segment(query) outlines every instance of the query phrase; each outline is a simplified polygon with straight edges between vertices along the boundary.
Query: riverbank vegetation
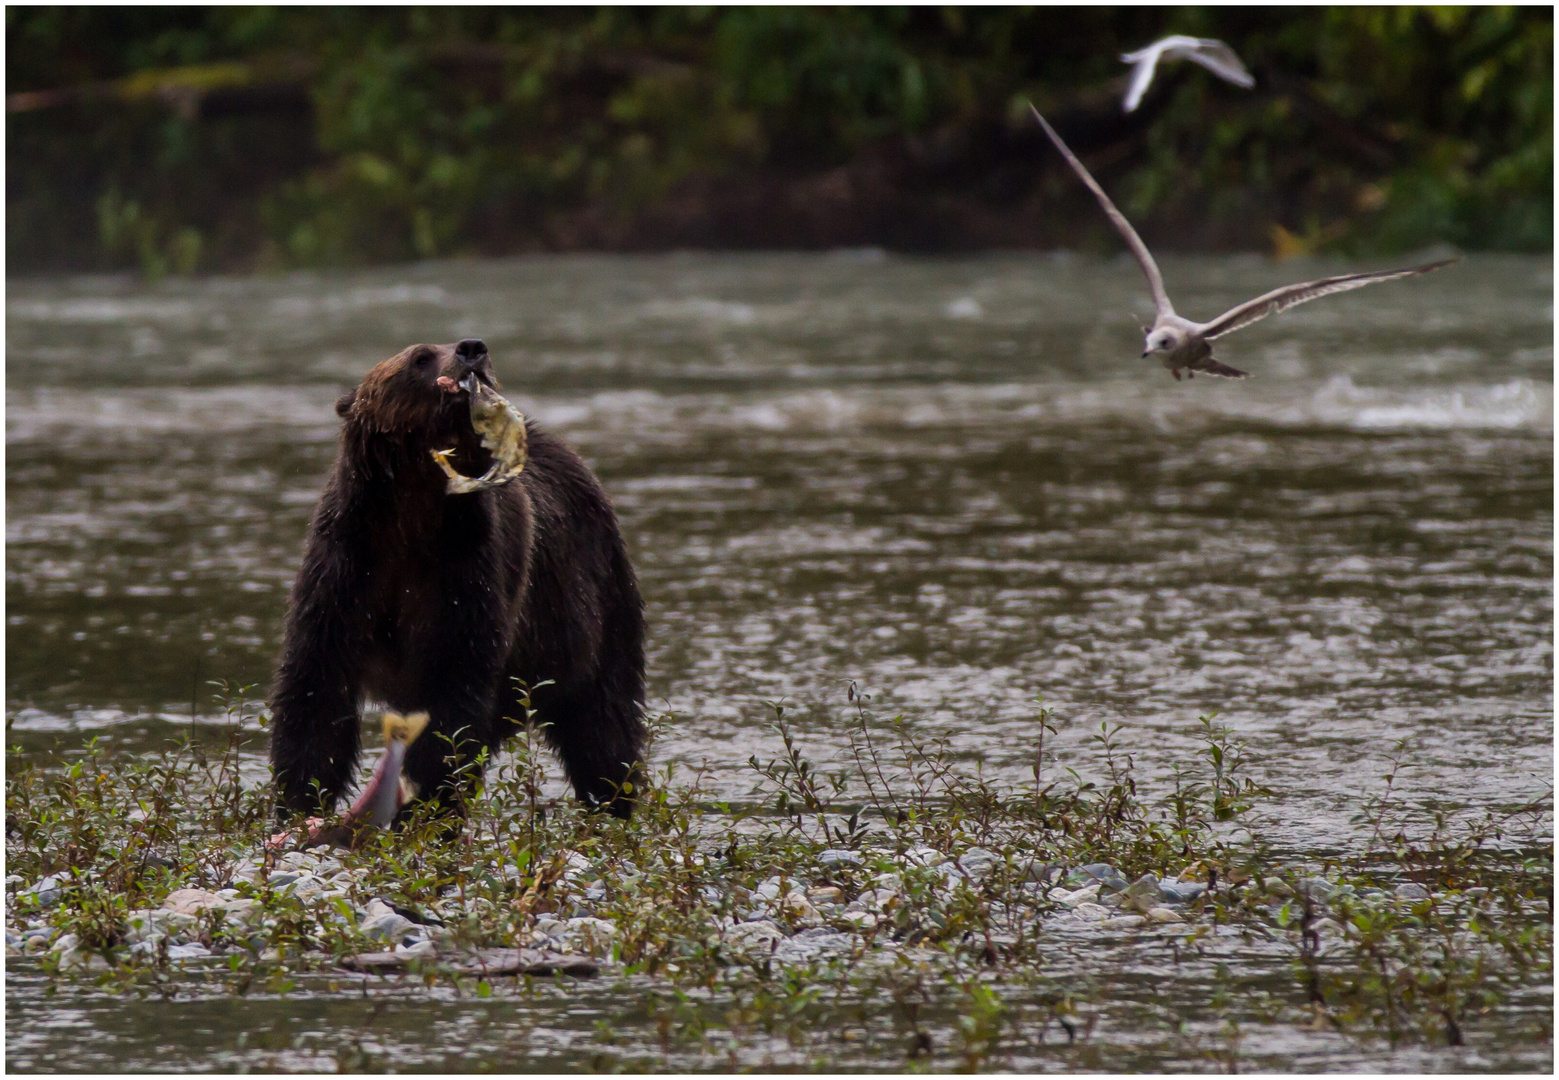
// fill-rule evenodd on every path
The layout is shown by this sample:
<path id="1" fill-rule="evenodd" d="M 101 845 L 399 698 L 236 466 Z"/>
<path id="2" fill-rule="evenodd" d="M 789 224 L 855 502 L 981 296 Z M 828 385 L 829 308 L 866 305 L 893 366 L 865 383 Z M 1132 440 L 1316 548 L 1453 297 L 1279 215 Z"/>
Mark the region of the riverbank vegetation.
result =
<path id="1" fill-rule="evenodd" d="M 136 267 L 150 275 L 553 250 L 877 246 L 913 251 L 1112 244 L 1108 227 L 1040 140 L 1023 103 L 1037 101 L 1159 249 L 1386 254 L 1442 241 L 1470 248 L 1546 251 L 1552 243 L 1552 10 L 1540 8 L 832 9 L 799 8 L 549 9 L 206 8 L 9 8 L 7 255 L 11 273 Z M 1227 39 L 1258 78 L 1250 93 L 1220 83 L 1192 65 L 1166 65 L 1138 113 L 1119 112 L 1126 71 L 1117 55 L 1172 31 Z"/>
<path id="2" fill-rule="evenodd" d="M 975 763 L 856 697 L 853 726 L 831 746 L 800 739 L 775 705 L 776 757 L 750 761 L 755 796 L 739 806 L 709 797 L 702 775 L 660 766 L 627 824 L 548 796 L 549 759 L 534 736 L 515 739 L 454 843 L 433 823 L 415 823 L 356 852 L 265 854 L 272 796 L 252 765 L 264 724 L 235 695 L 223 747 L 194 737 L 157 755 L 109 758 L 93 743 L 58 765 L 7 770 L 7 944 L 13 972 L 37 970 L 58 986 L 144 996 L 369 995 L 371 986 L 470 997 L 568 995 L 568 979 L 589 973 L 616 986 L 617 1013 L 600 1022 L 590 1048 L 568 1059 L 577 1067 L 1033 1068 L 1048 1060 L 1097 1069 L 1143 1064 L 1102 1032 L 1128 1021 L 1165 1061 L 1292 1068 L 1292 1057 L 1248 1057 L 1241 1032 L 1286 1030 L 1337 1048 L 1465 1047 L 1498 1057 L 1501 1040 L 1551 1040 L 1552 919 L 1551 794 L 1481 815 L 1411 811 L 1395 799 L 1392 776 L 1359 807 L 1371 839 L 1360 849 L 1324 857 L 1278 852 L 1260 833 L 1261 787 L 1250 779 L 1241 746 L 1210 717 L 1199 721 L 1201 751 L 1158 787 L 1138 778 L 1117 731 L 1098 731 L 1104 771 L 1084 778 L 1045 746 L 1056 720 L 1037 707 L 1032 781 L 1012 786 L 987 781 Z M 1181 975 L 1207 991 L 1200 999 L 1111 976 L 1118 966 Z M 515 948 L 527 950 L 529 975 L 499 964 Z M 383 1069 L 358 1046 L 346 1065 Z"/>

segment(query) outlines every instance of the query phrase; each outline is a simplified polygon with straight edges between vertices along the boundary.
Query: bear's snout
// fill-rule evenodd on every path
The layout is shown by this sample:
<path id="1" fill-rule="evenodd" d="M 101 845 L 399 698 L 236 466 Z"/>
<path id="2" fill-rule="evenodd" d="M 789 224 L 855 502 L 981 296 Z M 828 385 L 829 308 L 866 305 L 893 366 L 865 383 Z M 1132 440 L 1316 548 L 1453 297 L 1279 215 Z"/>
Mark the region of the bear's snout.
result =
<path id="1" fill-rule="evenodd" d="M 492 367 L 487 348 L 481 339 L 464 339 L 454 346 L 452 371 L 450 375 L 454 384 L 458 385 L 465 382 L 467 375 L 474 374 L 483 382 L 493 386 Z"/>

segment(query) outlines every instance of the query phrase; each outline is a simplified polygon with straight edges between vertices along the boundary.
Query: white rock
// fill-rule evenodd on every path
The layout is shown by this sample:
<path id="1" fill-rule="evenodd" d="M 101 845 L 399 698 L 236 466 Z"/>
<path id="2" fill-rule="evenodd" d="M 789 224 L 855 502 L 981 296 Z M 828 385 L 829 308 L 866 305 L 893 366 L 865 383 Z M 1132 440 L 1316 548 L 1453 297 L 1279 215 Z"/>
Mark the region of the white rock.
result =
<path id="1" fill-rule="evenodd" d="M 1107 929 L 1125 929 L 1139 927 L 1145 925 L 1148 921 L 1146 917 L 1138 915 L 1127 915 L 1107 919 L 1100 923 L 1101 927 Z"/>
<path id="2" fill-rule="evenodd" d="M 875 888 L 863 892 L 845 908 L 846 914 L 861 912 L 883 913 L 895 907 L 900 895 L 897 890 L 889 888 Z"/>
<path id="3" fill-rule="evenodd" d="M 902 857 L 909 864 L 926 867 L 939 865 L 945 861 L 945 856 L 940 852 L 928 846 L 921 845 L 909 848 Z"/>
<path id="4" fill-rule="evenodd" d="M 1164 899 L 1157 875 L 1150 871 L 1141 876 L 1119 895 L 1121 904 L 1134 911 L 1144 913 L 1150 908 L 1160 906 Z"/>
<path id="5" fill-rule="evenodd" d="M 998 856 L 985 849 L 976 847 L 969 849 L 959 856 L 956 861 L 958 867 L 976 881 L 984 881 L 1002 861 Z"/>
<path id="6" fill-rule="evenodd" d="M 322 893 L 325 888 L 324 883 L 317 877 L 311 874 L 304 874 L 288 884 L 278 887 L 278 893 L 293 895 L 301 901 L 308 901 Z"/>
<path id="7" fill-rule="evenodd" d="M 343 865 L 339 859 L 331 855 L 316 855 L 311 870 L 318 877 L 328 877 L 344 869 Z M 316 854 L 312 852 L 308 854 Z"/>
<path id="8" fill-rule="evenodd" d="M 816 925 L 821 922 L 821 917 L 817 909 L 811 902 L 803 891 L 798 888 L 789 892 L 779 906 L 780 914 L 791 923 L 805 925 Z"/>
<path id="9" fill-rule="evenodd" d="M 753 891 L 754 896 L 765 901 L 772 901 L 778 899 L 782 893 L 783 879 L 778 876 L 772 876 L 757 885 Z"/>
<path id="10" fill-rule="evenodd" d="M 106 969 L 109 965 L 101 955 L 80 948 L 77 934 L 65 934 L 55 941 L 50 951 L 60 969 L 64 971 L 72 971 L 85 968 L 89 970 Z"/>
<path id="11" fill-rule="evenodd" d="M 257 882 L 262 864 L 255 860 L 245 859 L 235 864 L 231 872 L 231 880 L 252 883 Z"/>
<path id="12" fill-rule="evenodd" d="M 1183 919 L 1179 914 L 1169 908 L 1161 906 L 1155 906 L 1147 910 L 1145 914 L 1147 921 L 1154 924 L 1175 923 L 1183 923 Z"/>
<path id="13" fill-rule="evenodd" d="M 1074 906 L 1071 913 L 1075 918 L 1087 921 L 1101 921 L 1111 918 L 1113 913 L 1107 908 L 1101 905 L 1085 901 Z"/>
<path id="14" fill-rule="evenodd" d="M 170 946 L 168 950 L 168 959 L 173 960 L 181 960 L 196 959 L 212 955 L 210 949 L 199 943 L 191 943 L 187 944 Z"/>
<path id="15" fill-rule="evenodd" d="M 816 928 L 803 931 L 789 938 L 780 941 L 774 951 L 775 958 L 785 963 L 803 963 L 826 956 L 845 954 L 853 950 L 857 941 L 854 935 L 832 931 L 825 928 Z"/>
<path id="16" fill-rule="evenodd" d="M 1018 863 L 1019 880 L 1023 882 L 1032 882 L 1045 883 L 1061 874 L 1061 867 L 1041 859 L 1029 859 Z"/>
<path id="17" fill-rule="evenodd" d="M 568 932 L 568 926 L 565 920 L 549 915 L 540 915 L 536 919 L 532 929 L 534 935 L 544 938 L 554 939 L 563 937 Z"/>
<path id="18" fill-rule="evenodd" d="M 19 898 L 28 899 L 43 908 L 49 908 L 58 904 L 62 899 L 65 880 L 64 875 L 50 875 L 43 878 L 30 888 L 18 893 Z"/>
<path id="19" fill-rule="evenodd" d="M 862 932 L 870 930 L 877 926 L 880 921 L 879 916 L 869 911 L 847 909 L 837 917 L 840 921 L 857 929 Z"/>
<path id="20" fill-rule="evenodd" d="M 391 912 L 371 917 L 363 922 L 360 927 L 361 932 L 369 938 L 393 942 L 399 942 L 415 924 L 408 919 L 392 911 Z"/>
<path id="21" fill-rule="evenodd" d="M 197 915 L 208 910 L 221 909 L 225 907 L 225 900 L 215 893 L 200 889 L 189 888 L 177 890 L 169 894 L 161 905 L 161 909 L 182 914 Z"/>
<path id="22" fill-rule="evenodd" d="M 725 932 L 724 939 L 728 946 L 746 952 L 769 952 L 777 942 L 784 940 L 785 934 L 774 922 L 767 920 L 739 923 Z"/>
<path id="23" fill-rule="evenodd" d="M 568 933 L 578 935 L 592 935 L 603 941 L 607 940 L 615 936 L 617 932 L 616 924 L 608 920 L 587 916 L 583 916 L 568 919 L 565 924 Z"/>
<path id="24" fill-rule="evenodd" d="M 131 944 L 142 941 L 155 941 L 166 937 L 170 944 L 186 944 L 201 923 L 199 916 L 168 910 L 139 909 L 129 913 L 126 918 L 125 941 Z"/>
<path id="25" fill-rule="evenodd" d="M 599 876 L 589 872 L 592 868 L 590 859 L 578 851 L 569 850 L 564 853 L 565 867 L 561 875 L 564 880 L 572 881 L 578 879 L 587 874 L 591 877 Z"/>
<path id="26" fill-rule="evenodd" d="M 1092 901 L 1098 896 L 1100 889 L 1099 884 L 1092 884 L 1070 892 L 1059 890 L 1053 891 L 1050 895 L 1051 899 L 1067 907 L 1074 908 L 1081 904 Z"/>

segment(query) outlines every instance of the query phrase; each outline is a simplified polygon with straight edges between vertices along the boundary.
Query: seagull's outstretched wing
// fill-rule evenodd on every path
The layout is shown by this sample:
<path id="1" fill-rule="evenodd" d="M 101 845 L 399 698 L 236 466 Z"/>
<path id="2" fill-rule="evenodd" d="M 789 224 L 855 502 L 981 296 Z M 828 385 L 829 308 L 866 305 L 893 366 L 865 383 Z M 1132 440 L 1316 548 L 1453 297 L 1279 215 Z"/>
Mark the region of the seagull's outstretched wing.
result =
<path id="1" fill-rule="evenodd" d="M 1186 59 L 1194 61 L 1225 80 L 1246 88 L 1254 86 L 1254 79 L 1229 45 L 1216 39 L 1204 39 L 1181 35 L 1172 35 L 1139 50 L 1121 56 L 1121 61 L 1135 65 L 1130 86 L 1123 104 L 1124 111 L 1129 113 L 1137 108 L 1151 82 L 1159 60 Z"/>
<path id="2" fill-rule="evenodd" d="M 1454 258 L 1410 268 L 1336 276 L 1279 288 L 1233 308 L 1198 329 L 1205 339 L 1213 339 L 1235 331 L 1278 312 L 1324 296 L 1351 290 L 1386 281 L 1430 272 L 1452 264 L 1460 260 Z"/>
<path id="3" fill-rule="evenodd" d="M 1159 316 L 1176 314 L 1165 289 L 1162 276 L 1150 252 L 1126 218 L 1120 212 L 1091 175 L 1031 103 L 1031 110 L 1050 139 L 1084 183 L 1091 190 L 1109 218 L 1125 240 L 1141 267 L 1147 279 Z"/>
<path id="4" fill-rule="evenodd" d="M 1228 44 L 1216 39 L 1195 39 L 1195 46 L 1184 50 L 1175 50 L 1172 55 L 1196 62 L 1224 80 L 1247 89 L 1254 86 L 1255 81 L 1238 56 Z"/>
<path id="5" fill-rule="evenodd" d="M 1129 113 L 1136 110 L 1152 81 L 1159 60 L 1169 39 L 1164 40 L 1137 51 L 1122 55 L 1120 60 L 1134 65 L 1130 84 L 1123 103 L 1123 111 Z"/>

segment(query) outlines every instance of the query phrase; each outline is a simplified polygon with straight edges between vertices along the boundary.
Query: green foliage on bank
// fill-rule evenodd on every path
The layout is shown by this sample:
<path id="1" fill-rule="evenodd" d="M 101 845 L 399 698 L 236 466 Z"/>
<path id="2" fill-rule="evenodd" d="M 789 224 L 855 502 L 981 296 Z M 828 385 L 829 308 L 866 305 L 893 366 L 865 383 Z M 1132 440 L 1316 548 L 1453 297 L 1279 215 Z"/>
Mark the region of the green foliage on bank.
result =
<path id="1" fill-rule="evenodd" d="M 1183 237 L 1183 246 L 1393 251 L 1444 240 L 1468 248 L 1548 250 L 1552 234 L 1552 10 L 1527 8 L 1131 9 L 677 8 L 673 9 L 20 8 L 8 9 L 8 252 L 15 267 L 138 265 L 153 273 L 242 265 L 311 265 L 584 246 L 655 246 L 646 218 L 718 188 L 790 181 L 888 159 L 883 207 L 925 190 L 998 213 L 1029 198 L 1045 155 L 1026 136 L 1023 101 L 1115 119 L 1121 53 L 1172 31 L 1224 38 L 1243 55 L 1259 83 L 1247 94 L 1185 65 L 1164 68 L 1145 121 L 1102 149 L 1102 168 L 1130 213 Z M 1053 226 L 1018 235 L 1017 241 L 1076 242 L 1076 223 L 1055 212 Z"/>

